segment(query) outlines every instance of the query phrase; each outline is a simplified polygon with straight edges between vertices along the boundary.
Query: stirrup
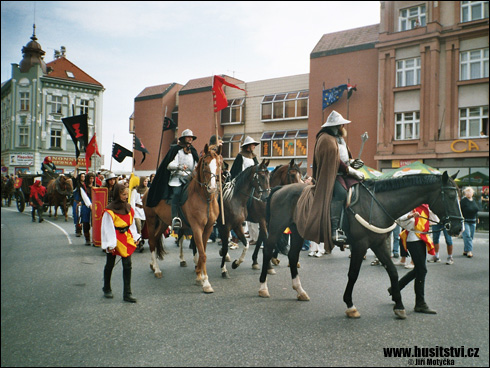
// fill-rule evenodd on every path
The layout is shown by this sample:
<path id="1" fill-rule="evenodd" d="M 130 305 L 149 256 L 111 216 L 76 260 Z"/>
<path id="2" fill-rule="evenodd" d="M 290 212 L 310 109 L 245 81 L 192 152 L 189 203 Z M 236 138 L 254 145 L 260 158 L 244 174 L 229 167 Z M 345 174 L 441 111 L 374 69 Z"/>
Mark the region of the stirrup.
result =
<path id="1" fill-rule="evenodd" d="M 174 217 L 172 220 L 172 224 L 171 226 L 173 231 L 177 231 L 178 230 L 182 227 L 182 223 L 180 218 L 178 217 Z"/>
<path id="2" fill-rule="evenodd" d="M 339 246 L 343 252 L 344 249 L 344 246 L 347 242 L 347 238 L 344 231 L 341 229 L 336 229 L 334 233 L 333 240 L 334 244 Z"/>

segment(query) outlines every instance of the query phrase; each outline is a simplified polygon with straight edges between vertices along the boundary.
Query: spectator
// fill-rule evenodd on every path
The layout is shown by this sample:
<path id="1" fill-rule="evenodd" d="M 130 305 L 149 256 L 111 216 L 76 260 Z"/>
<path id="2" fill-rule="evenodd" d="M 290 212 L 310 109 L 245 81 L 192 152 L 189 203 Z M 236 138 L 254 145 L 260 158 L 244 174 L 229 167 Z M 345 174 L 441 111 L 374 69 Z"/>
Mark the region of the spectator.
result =
<path id="1" fill-rule="evenodd" d="M 427 261 L 433 263 L 440 263 L 441 261 L 439 255 L 439 251 L 440 247 L 439 242 L 441 231 L 442 231 L 446 242 L 447 248 L 447 255 L 448 253 L 446 264 L 451 265 L 455 262 L 454 261 L 452 256 L 453 250 L 453 244 L 451 236 L 448 233 L 443 224 L 436 224 L 432 226 L 434 248 L 435 246 L 435 254 L 432 258 Z"/>
<path id="2" fill-rule="evenodd" d="M 463 190 L 464 196 L 460 202 L 461 211 L 464 218 L 464 229 L 463 233 L 464 249 L 463 255 L 469 258 L 473 258 L 473 239 L 476 226 L 478 210 L 479 210 L 478 206 L 473 198 L 474 192 L 473 187 L 467 187 Z"/>

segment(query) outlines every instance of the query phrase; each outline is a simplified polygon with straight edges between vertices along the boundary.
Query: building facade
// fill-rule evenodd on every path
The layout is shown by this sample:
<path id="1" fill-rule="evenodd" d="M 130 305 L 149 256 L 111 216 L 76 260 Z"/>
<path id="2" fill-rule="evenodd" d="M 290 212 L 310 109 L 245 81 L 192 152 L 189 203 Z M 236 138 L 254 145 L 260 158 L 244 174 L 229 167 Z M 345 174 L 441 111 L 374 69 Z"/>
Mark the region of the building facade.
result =
<path id="1" fill-rule="evenodd" d="M 96 133 L 98 145 L 102 145 L 102 118 L 103 86 L 67 59 L 65 47 L 61 47 L 61 51 L 56 51 L 54 60 L 46 64 L 43 59 L 45 54 L 34 33 L 30 41 L 22 50 L 23 58 L 20 64 L 12 64 L 12 78 L 1 85 L 1 158 L 2 174 L 39 173 L 44 157 L 49 156 L 55 164 L 59 173 L 65 173 L 73 171 L 76 164 L 74 145 L 62 122 L 61 118 L 87 113 L 88 117 L 88 131 L 89 139 Z M 103 160 L 95 155 L 92 159 L 92 170 L 98 170 Z M 85 159 L 82 153 L 78 161 L 79 167 L 85 167 Z"/>

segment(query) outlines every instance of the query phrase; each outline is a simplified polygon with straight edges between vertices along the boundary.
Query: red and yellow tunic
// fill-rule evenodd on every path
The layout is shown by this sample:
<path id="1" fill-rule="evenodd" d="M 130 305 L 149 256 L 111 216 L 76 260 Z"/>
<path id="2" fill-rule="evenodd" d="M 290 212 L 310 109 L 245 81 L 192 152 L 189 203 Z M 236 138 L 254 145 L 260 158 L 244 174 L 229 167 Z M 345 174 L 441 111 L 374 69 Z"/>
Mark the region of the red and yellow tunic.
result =
<path id="1" fill-rule="evenodd" d="M 136 250 L 136 245 L 133 236 L 133 231 L 136 235 L 136 229 L 133 222 L 134 216 L 134 211 L 131 207 L 131 211 L 129 214 L 121 215 L 106 209 L 103 216 L 102 223 L 102 249 L 107 249 L 116 255 L 119 255 L 124 258 L 129 256 Z"/>
<path id="2" fill-rule="evenodd" d="M 428 234 L 423 234 L 429 232 L 430 228 L 429 220 L 430 216 L 430 211 L 427 205 L 422 205 L 413 210 L 421 216 L 414 218 L 415 222 L 413 229 L 408 230 L 416 230 L 412 232 L 421 240 L 426 244 L 427 250 L 430 255 L 435 255 L 435 250 L 433 242 L 431 238 Z M 410 232 L 405 228 L 400 234 L 400 239 L 405 250 L 407 250 L 407 238 Z M 424 233 L 418 233 L 422 231 Z"/>

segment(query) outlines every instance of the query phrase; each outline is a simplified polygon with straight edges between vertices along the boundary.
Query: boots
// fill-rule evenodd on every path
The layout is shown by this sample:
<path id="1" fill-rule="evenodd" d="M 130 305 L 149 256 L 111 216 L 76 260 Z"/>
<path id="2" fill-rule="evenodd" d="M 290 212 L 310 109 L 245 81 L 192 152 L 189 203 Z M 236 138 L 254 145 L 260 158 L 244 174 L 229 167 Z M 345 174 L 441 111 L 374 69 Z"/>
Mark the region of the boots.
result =
<path id="1" fill-rule="evenodd" d="M 107 298 L 113 298 L 113 296 L 111 288 L 111 282 L 112 269 L 108 269 L 106 266 L 104 269 L 104 286 L 102 289 L 104 293 L 104 297 Z"/>
<path id="2" fill-rule="evenodd" d="M 91 244 L 90 236 L 90 232 L 84 232 L 85 241 L 85 245 L 88 246 L 92 245 Z"/>
<path id="3" fill-rule="evenodd" d="M 42 208 L 39 208 L 38 211 L 39 223 L 42 223 L 44 221 L 43 216 L 43 212 Z"/>
<path id="4" fill-rule="evenodd" d="M 131 287 L 131 260 L 128 256 L 128 258 L 123 258 L 123 285 L 124 283 L 123 290 L 124 288 L 123 295 L 123 300 L 128 302 L 135 303 L 138 301 L 132 296 Z"/>
<path id="5" fill-rule="evenodd" d="M 76 237 L 81 237 L 82 233 L 82 225 L 80 224 L 76 224 L 75 227 Z"/>
<path id="6" fill-rule="evenodd" d="M 171 210 L 172 222 L 171 226 L 173 231 L 177 234 L 178 230 L 182 227 L 182 222 L 180 218 L 178 217 L 179 211 L 178 213 L 179 205 L 179 200 L 178 195 L 174 194 L 172 199 Z"/>
<path id="7" fill-rule="evenodd" d="M 340 220 L 341 220 L 343 209 L 343 201 L 334 201 L 332 200 L 330 208 L 330 212 L 332 232 L 332 239 L 334 244 L 339 246 L 343 252 L 344 250 L 344 246 L 347 242 L 347 238 L 344 232 L 341 228 Z"/>
<path id="8" fill-rule="evenodd" d="M 426 304 L 424 295 L 425 281 L 421 281 L 416 279 L 414 282 L 415 282 L 414 286 L 416 298 L 416 302 L 415 304 L 414 311 L 418 313 L 432 314 L 436 314 L 438 313 L 434 310 L 430 309 L 428 305 Z"/>
<path id="9" fill-rule="evenodd" d="M 36 220 L 35 214 L 35 210 L 36 209 L 32 208 L 32 213 L 31 211 L 32 217 L 32 222 L 35 222 Z"/>

